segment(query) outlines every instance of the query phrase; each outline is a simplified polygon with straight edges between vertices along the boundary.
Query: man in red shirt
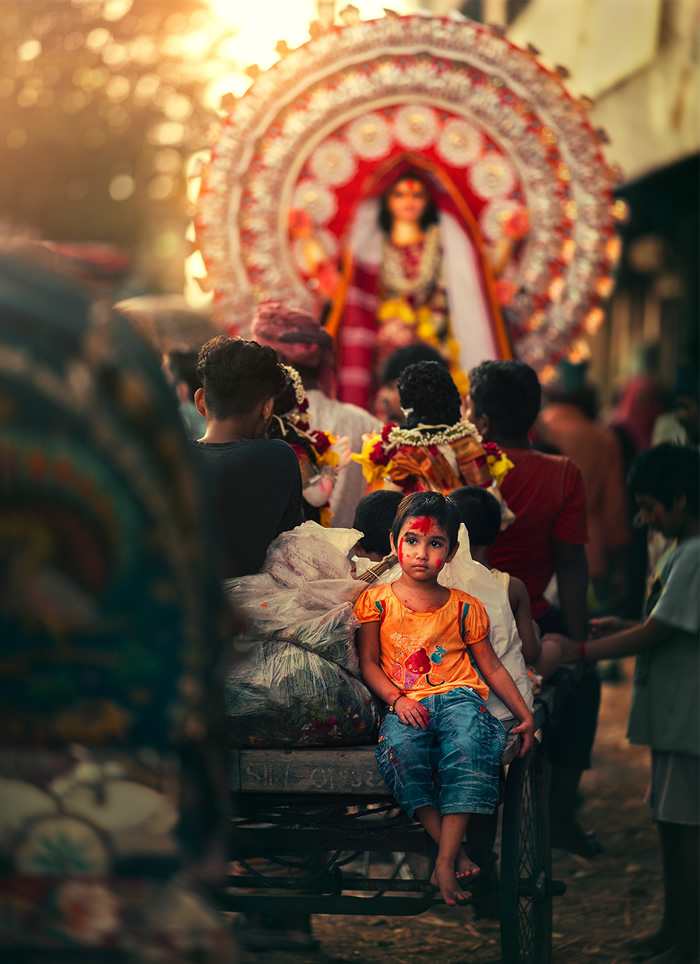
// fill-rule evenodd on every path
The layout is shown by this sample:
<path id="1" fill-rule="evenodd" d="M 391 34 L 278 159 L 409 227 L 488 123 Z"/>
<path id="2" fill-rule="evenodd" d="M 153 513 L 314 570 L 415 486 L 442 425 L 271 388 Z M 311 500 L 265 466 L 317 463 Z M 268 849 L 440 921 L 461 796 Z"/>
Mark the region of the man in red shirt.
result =
<path id="1" fill-rule="evenodd" d="M 476 426 L 485 441 L 497 442 L 514 465 L 502 483 L 501 493 L 516 519 L 500 534 L 488 554 L 491 566 L 520 578 L 525 583 L 531 600 L 533 616 L 542 632 L 561 631 L 581 642 L 587 635 L 586 599 L 588 572 L 585 549 L 587 538 L 585 492 L 580 472 L 569 458 L 545 454 L 530 448 L 528 433 L 538 414 L 541 401 L 541 388 L 535 371 L 520 361 L 486 361 L 471 371 L 467 416 Z M 579 782 L 584 769 L 590 768 L 590 753 L 595 735 L 601 686 L 594 669 L 589 669 L 576 683 L 576 692 L 562 707 L 560 723 L 551 740 L 552 786 L 551 800 L 553 845 L 591 857 L 601 850 L 597 841 L 581 829 L 574 817 Z M 553 575 L 557 578 L 558 606 L 553 606 L 543 595 Z"/>

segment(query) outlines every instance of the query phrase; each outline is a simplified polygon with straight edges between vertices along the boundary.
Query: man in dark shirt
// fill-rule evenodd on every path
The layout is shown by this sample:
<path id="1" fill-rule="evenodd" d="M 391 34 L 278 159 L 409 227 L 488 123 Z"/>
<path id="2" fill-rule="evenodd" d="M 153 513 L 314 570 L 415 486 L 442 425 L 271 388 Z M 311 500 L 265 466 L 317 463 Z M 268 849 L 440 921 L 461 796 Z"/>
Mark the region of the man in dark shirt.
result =
<path id="1" fill-rule="evenodd" d="M 238 338 L 219 335 L 206 343 L 199 352 L 197 371 L 202 387 L 196 391 L 194 399 L 197 409 L 206 419 L 206 432 L 200 440 L 191 442 L 201 458 L 214 502 L 218 532 L 221 578 L 229 578 L 256 573 L 263 564 L 268 547 L 276 536 L 302 523 L 302 484 L 297 456 L 287 442 L 264 438 L 272 416 L 274 398 L 286 385 L 286 376 L 273 349 Z"/>

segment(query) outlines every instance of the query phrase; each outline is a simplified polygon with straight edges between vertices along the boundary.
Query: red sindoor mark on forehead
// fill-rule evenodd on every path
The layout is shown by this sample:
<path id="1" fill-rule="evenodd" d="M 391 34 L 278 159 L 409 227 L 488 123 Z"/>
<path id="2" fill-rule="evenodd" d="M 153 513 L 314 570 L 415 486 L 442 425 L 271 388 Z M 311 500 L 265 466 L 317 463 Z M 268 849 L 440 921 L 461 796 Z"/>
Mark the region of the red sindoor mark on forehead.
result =
<path id="1" fill-rule="evenodd" d="M 410 521 L 409 528 L 422 534 L 428 535 L 436 524 L 435 519 L 428 517 L 415 517 Z"/>

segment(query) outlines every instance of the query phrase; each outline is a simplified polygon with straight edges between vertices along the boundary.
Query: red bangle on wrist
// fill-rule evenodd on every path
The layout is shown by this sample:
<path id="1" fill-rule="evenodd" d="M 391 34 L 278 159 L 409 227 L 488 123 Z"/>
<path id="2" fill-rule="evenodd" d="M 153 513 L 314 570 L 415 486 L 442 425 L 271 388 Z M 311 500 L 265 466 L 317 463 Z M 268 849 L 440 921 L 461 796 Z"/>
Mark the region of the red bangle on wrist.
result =
<path id="1" fill-rule="evenodd" d="M 579 654 L 580 662 L 586 662 L 586 646 L 585 641 L 580 641 L 580 647 Z"/>

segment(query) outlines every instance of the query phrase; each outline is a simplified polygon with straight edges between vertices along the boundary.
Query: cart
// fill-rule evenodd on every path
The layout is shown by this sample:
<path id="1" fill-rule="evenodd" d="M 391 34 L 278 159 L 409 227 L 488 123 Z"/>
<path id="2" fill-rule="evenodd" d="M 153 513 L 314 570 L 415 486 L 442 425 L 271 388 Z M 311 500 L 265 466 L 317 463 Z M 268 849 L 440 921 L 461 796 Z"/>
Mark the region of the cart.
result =
<path id="1" fill-rule="evenodd" d="M 230 757 L 230 786 L 236 799 L 232 857 L 241 873 L 229 877 L 221 899 L 226 910 L 250 913 L 410 916 L 419 914 L 442 901 L 429 881 L 430 871 L 421 876 L 416 866 L 430 866 L 430 862 L 413 860 L 414 856 L 434 857 L 433 845 L 420 825 L 410 820 L 399 808 L 384 783 L 376 763 L 374 746 L 353 747 L 233 750 Z M 534 714 L 539 738 L 530 754 L 519 758 L 520 738 L 509 736 L 502 758 L 500 883 L 498 901 L 503 963 L 508 964 L 548 964 L 551 958 L 552 897 L 565 893 L 565 884 L 552 880 L 548 806 L 546 746 L 557 703 L 557 687 L 547 685 L 536 699 Z M 387 876 L 374 876 L 378 855 L 395 855 Z"/>

